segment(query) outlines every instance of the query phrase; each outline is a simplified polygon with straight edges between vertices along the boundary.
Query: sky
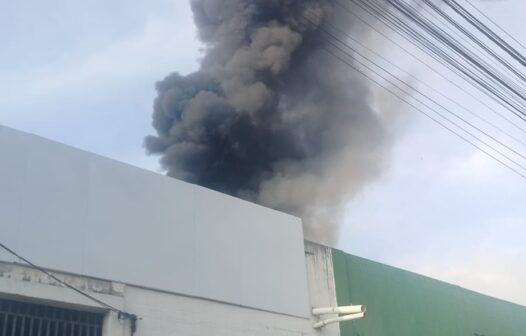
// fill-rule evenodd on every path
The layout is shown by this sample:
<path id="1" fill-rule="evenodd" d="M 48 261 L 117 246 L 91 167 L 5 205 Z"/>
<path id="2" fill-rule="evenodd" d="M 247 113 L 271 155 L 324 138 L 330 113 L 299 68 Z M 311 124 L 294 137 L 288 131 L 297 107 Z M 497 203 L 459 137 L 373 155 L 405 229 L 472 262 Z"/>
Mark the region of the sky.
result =
<path id="1" fill-rule="evenodd" d="M 87 2 L 71 0 L 3 0 L 0 16 L 0 124 L 35 134 L 160 173 L 156 157 L 147 156 L 142 145 L 144 136 L 153 133 L 151 122 L 152 103 L 155 96 L 154 83 L 174 71 L 185 74 L 197 69 L 202 47 L 197 40 L 188 2 L 180 0 L 95 0 Z M 338 247 L 348 252 L 446 281 L 487 294 L 526 305 L 526 182 L 416 112 L 385 99 L 389 108 L 400 110 L 400 116 L 394 124 L 396 136 L 388 170 L 348 204 Z M 471 0 L 526 45 L 526 37 L 523 27 L 526 5 L 522 0 L 476 2 Z M 405 64 L 417 77 L 433 84 L 455 100 L 466 100 L 457 91 L 425 69 L 399 57 L 385 45 L 385 53 Z M 485 113 L 476 102 L 465 101 Z"/>

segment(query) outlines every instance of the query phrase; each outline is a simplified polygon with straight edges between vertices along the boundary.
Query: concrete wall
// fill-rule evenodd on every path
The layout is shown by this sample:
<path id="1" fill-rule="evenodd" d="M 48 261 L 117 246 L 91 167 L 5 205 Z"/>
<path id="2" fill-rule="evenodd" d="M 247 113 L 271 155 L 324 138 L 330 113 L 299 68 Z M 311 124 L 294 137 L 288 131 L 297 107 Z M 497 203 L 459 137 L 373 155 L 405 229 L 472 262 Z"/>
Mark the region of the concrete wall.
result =
<path id="1" fill-rule="evenodd" d="M 308 283 L 309 287 L 309 293 L 311 308 L 328 307 L 334 307 L 338 306 L 337 302 L 332 253 L 332 249 L 328 247 L 305 241 L 305 255 L 307 266 Z M 331 324 L 323 328 L 322 332 L 331 335 L 340 335 L 340 329 L 339 324 Z M 318 322 L 320 318 L 313 316 L 311 319 L 312 323 Z"/>
<path id="2" fill-rule="evenodd" d="M 173 295 L 167 295 L 163 293 L 132 287 L 126 287 L 126 308 L 142 317 L 138 324 L 137 336 L 193 335 L 200 336 L 208 335 L 225 336 L 292 336 L 315 335 L 309 319 L 307 319 L 267 312 L 214 302 Z"/>
<path id="3" fill-rule="evenodd" d="M 314 330 L 310 319 L 274 313 L 228 304 L 173 294 L 110 281 L 54 272 L 61 279 L 93 296 L 118 308 L 137 315 L 139 319 L 137 326 L 136 336 L 194 335 L 245 336 L 338 336 L 340 330 L 336 327 L 326 328 L 320 331 Z M 28 267 L 7 263 L 0 263 L 0 297 L 16 298 L 41 303 L 90 310 L 101 310 L 97 303 L 89 300 L 56 282 L 40 272 Z M 310 283 L 310 288 L 314 289 L 316 301 L 326 303 L 334 300 L 325 290 L 333 285 L 324 282 L 325 258 L 319 258 L 320 263 L 308 263 L 312 266 L 322 266 L 321 273 L 312 268 L 308 269 L 310 274 L 319 273 L 318 281 Z M 119 319 L 116 313 L 106 311 L 103 336 L 130 336 L 129 322 Z"/>
<path id="4" fill-rule="evenodd" d="M 0 241 L 39 265 L 58 270 L 118 281 L 151 288 L 306 318 L 310 317 L 301 221 L 297 218 L 199 187 L 156 174 L 0 126 Z M 0 251 L 0 260 L 16 261 L 12 256 Z"/>

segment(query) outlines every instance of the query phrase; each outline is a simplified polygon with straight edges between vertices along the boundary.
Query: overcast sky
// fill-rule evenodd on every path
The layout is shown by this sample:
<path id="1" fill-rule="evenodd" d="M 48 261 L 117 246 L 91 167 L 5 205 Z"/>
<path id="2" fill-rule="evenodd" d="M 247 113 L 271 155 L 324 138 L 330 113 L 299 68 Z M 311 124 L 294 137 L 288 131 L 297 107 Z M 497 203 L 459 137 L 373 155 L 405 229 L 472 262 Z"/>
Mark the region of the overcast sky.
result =
<path id="1" fill-rule="evenodd" d="M 143 137 L 153 132 L 150 123 L 155 82 L 171 72 L 189 73 L 197 67 L 200 54 L 189 6 L 184 0 L 133 0 L 93 1 L 51 0 L 2 1 L 0 19 L 0 124 L 36 134 L 151 170 L 158 170 L 157 158 L 146 156 L 142 145 Z M 428 275 L 472 289 L 526 305 L 526 182 L 415 112 L 402 108 L 396 125 L 397 139 L 392 155 L 390 167 L 382 177 L 370 185 L 349 205 L 338 248 L 351 253 Z M 521 0 L 476 3 L 517 38 L 526 44 L 526 36 L 523 29 L 526 18 L 526 4 Z M 418 67 L 410 66 L 411 70 L 421 78 L 434 83 L 457 99 L 457 92 Z"/>

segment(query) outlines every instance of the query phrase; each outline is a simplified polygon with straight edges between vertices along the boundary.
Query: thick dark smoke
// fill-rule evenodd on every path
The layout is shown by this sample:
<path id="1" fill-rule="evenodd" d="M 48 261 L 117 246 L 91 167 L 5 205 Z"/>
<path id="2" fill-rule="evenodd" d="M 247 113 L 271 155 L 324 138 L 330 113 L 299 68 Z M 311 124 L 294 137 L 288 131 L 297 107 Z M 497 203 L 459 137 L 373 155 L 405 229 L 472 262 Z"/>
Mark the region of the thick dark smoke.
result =
<path id="1" fill-rule="evenodd" d="M 158 135 L 146 138 L 148 152 L 162 155 L 161 162 L 168 175 L 291 213 L 303 218 L 307 238 L 333 245 L 336 241 L 340 217 L 344 204 L 369 181 L 382 171 L 390 142 L 384 116 L 374 109 L 373 94 L 364 80 L 323 49 L 327 47 L 326 38 L 319 29 L 326 19 L 341 28 L 349 30 L 356 29 L 350 17 L 343 15 L 334 2 L 326 0 L 195 0 L 191 2 L 199 37 L 207 47 L 199 71 L 186 76 L 174 73 L 157 84 L 158 96 L 154 104 L 153 125 Z M 305 15 L 316 21 L 305 23 Z"/>

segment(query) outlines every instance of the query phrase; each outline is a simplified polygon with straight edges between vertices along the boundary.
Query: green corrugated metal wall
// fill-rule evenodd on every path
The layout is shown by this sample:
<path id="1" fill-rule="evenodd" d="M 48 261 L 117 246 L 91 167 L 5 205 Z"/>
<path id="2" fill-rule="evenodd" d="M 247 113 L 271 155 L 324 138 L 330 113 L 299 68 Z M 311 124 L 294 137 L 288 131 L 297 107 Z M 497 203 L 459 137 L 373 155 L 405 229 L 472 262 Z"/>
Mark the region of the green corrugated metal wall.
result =
<path id="1" fill-rule="evenodd" d="M 346 336 L 490 336 L 526 336 L 526 307 L 521 306 L 502 301 L 419 275 L 350 255 L 333 249 L 333 259 L 338 305 L 363 304 L 367 306 L 367 315 L 365 319 L 341 323 L 341 335 Z"/>

